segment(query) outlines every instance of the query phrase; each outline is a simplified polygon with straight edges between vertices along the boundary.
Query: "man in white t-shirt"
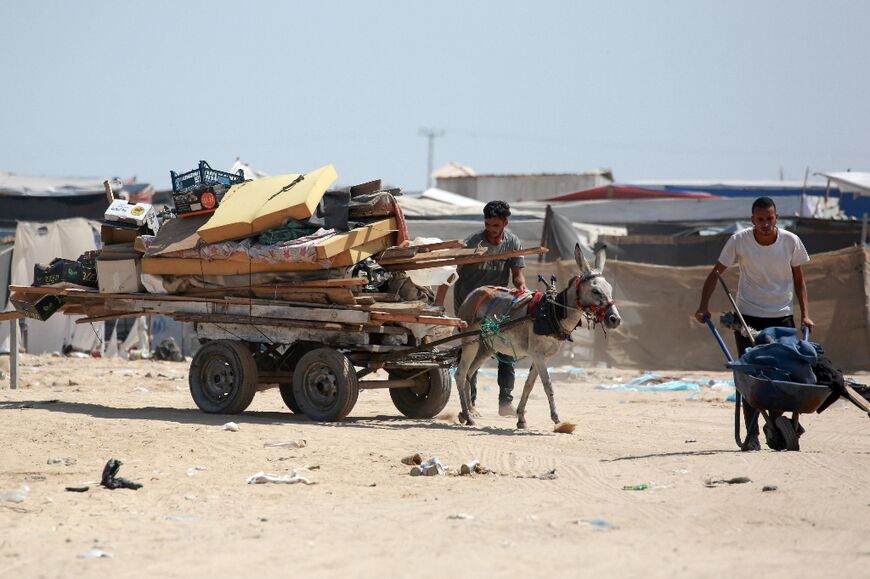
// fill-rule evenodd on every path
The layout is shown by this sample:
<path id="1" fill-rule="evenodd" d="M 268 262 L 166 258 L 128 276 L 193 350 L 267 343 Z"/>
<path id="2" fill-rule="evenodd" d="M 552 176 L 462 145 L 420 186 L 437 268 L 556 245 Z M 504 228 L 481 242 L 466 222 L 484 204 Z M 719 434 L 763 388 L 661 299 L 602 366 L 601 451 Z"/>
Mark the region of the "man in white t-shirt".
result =
<path id="1" fill-rule="evenodd" d="M 705 317 L 709 317 L 709 302 L 717 283 L 716 273 L 724 272 L 728 267 L 740 263 L 740 275 L 736 302 L 748 325 L 757 331 L 771 327 L 796 327 L 791 309 L 795 294 L 801 310 L 801 327 L 813 328 L 814 324 L 809 315 L 807 291 L 801 267 L 810 260 L 803 244 L 797 235 L 776 227 L 778 217 L 774 203 L 769 197 L 759 197 L 752 205 L 752 228 L 740 231 L 731 236 L 725 245 L 716 264 L 704 283 L 700 304 L 695 316 L 700 323 L 705 323 Z M 744 406 L 749 437 L 744 450 L 759 450 L 757 419 L 754 409 Z M 751 341 L 738 332 L 734 332 L 739 357 L 751 346 Z"/>

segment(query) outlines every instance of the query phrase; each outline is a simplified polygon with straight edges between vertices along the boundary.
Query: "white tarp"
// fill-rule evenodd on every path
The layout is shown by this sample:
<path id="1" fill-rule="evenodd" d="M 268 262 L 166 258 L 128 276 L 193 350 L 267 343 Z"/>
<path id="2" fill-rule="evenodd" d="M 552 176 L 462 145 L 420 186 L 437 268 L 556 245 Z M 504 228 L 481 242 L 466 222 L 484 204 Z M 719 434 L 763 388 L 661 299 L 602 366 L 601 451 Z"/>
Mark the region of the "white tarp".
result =
<path id="1" fill-rule="evenodd" d="M 832 181 L 837 185 L 841 192 L 845 192 L 863 196 L 865 195 L 870 196 L 870 173 L 862 172 L 854 172 L 848 171 L 846 172 L 818 173 L 816 174 L 825 177 L 831 182 Z"/>
<path id="2" fill-rule="evenodd" d="M 47 264 L 55 258 L 76 259 L 85 252 L 96 249 L 95 235 L 99 231 L 94 223 L 81 218 L 74 218 L 45 223 L 21 222 L 17 224 L 10 279 L 11 285 L 32 285 L 35 263 Z M 65 341 L 71 339 L 73 345 L 79 349 L 86 350 L 99 342 L 91 325 L 69 324 L 77 318 L 56 314 L 46 321 L 26 319 L 28 353 L 60 352 Z M 8 324 L 0 324 L 2 331 L 0 342 L 8 342 Z M 102 332 L 101 322 L 100 327 L 95 331 Z"/>

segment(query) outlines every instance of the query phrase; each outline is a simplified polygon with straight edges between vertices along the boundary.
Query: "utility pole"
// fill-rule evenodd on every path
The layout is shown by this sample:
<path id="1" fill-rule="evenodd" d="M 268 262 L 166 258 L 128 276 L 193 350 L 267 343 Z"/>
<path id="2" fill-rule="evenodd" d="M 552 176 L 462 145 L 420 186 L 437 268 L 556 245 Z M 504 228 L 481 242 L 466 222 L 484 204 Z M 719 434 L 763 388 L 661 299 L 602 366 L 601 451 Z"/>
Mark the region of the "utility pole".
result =
<path id="1" fill-rule="evenodd" d="M 432 187 L 432 179 L 434 155 L 434 139 L 445 135 L 445 131 L 432 128 L 421 128 L 418 132 L 419 135 L 427 138 L 428 142 L 428 156 L 426 182 L 427 189 Z"/>

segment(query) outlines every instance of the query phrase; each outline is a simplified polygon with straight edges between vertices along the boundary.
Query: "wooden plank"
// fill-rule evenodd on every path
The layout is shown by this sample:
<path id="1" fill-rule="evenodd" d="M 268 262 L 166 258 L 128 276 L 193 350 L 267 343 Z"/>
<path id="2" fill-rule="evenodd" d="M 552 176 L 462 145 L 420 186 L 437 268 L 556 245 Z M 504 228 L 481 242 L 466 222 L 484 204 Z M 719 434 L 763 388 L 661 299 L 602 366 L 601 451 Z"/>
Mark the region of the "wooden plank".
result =
<path id="1" fill-rule="evenodd" d="M 366 279 L 358 278 L 335 278 L 337 279 L 299 281 L 297 282 L 285 281 L 268 284 L 260 284 L 245 286 L 211 287 L 207 288 L 197 288 L 191 291 L 214 293 L 218 293 L 237 290 L 260 289 L 269 289 L 274 288 L 281 289 L 288 288 L 292 289 L 311 288 L 324 288 L 341 287 L 360 286 L 368 283 Z"/>
<path id="2" fill-rule="evenodd" d="M 18 330 L 19 322 L 16 320 L 9 320 L 10 340 L 10 389 L 17 389 L 18 383 L 19 351 L 18 340 Z"/>
<path id="3" fill-rule="evenodd" d="M 381 312 L 372 311 L 370 314 L 372 321 L 396 322 L 415 323 L 430 325 L 441 325 L 459 327 L 465 327 L 466 323 L 459 319 L 455 318 L 405 314 Z"/>
<path id="4" fill-rule="evenodd" d="M 241 340 L 260 343 L 277 343 L 290 345 L 299 341 L 317 341 L 325 345 L 350 347 L 368 343 L 368 334 L 341 331 L 304 328 L 280 327 L 271 325 L 198 323 L 197 328 L 198 337 L 210 339 L 220 339 Z"/>
<path id="5" fill-rule="evenodd" d="M 431 252 L 418 252 L 411 257 L 401 258 L 387 258 L 381 257 L 378 261 L 379 264 L 384 265 L 399 263 L 413 263 L 438 259 L 448 259 L 478 255 L 483 255 L 487 251 L 485 247 L 480 247 L 476 248 L 470 248 L 442 250 Z"/>
<path id="6" fill-rule="evenodd" d="M 16 320 L 21 319 L 25 317 L 21 312 L 15 311 L 4 312 L 0 313 L 0 321 Z"/>
<path id="7" fill-rule="evenodd" d="M 362 325 L 353 325 L 325 322 L 316 322 L 300 320 L 293 320 L 277 318 L 237 315 L 197 314 L 178 313 L 169 316 L 179 321 L 211 323 L 249 324 L 293 328 L 304 328 L 350 332 L 360 332 L 364 329 Z"/>
<path id="8" fill-rule="evenodd" d="M 30 294 L 53 295 L 66 295 L 67 289 L 42 286 L 24 286 L 10 285 L 8 290 L 12 293 L 18 292 Z M 96 289 L 92 293 L 98 293 Z"/>
<path id="9" fill-rule="evenodd" d="M 436 242 L 436 243 L 413 246 L 419 248 L 419 251 L 429 252 L 442 249 L 462 248 L 466 247 L 465 242 L 460 240 L 447 240 L 449 241 Z"/>
<path id="10" fill-rule="evenodd" d="M 179 301 L 127 299 L 116 298 L 107 300 L 106 306 L 113 310 L 126 311 L 152 311 L 169 315 L 180 313 L 231 315 L 237 315 L 326 322 L 336 322 L 348 324 L 364 324 L 370 321 L 369 312 L 340 308 L 316 308 L 294 307 L 283 305 L 265 305 Z"/>
<path id="11" fill-rule="evenodd" d="M 396 218 L 386 218 L 351 230 L 345 233 L 340 233 L 315 244 L 317 258 L 321 260 L 328 259 L 348 250 L 385 237 L 397 229 Z"/>
<path id="12" fill-rule="evenodd" d="M 495 260 L 503 260 L 518 256 L 535 255 L 548 252 L 547 248 L 542 248 L 538 247 L 495 254 L 486 254 L 475 256 L 418 263 L 412 262 L 389 264 L 383 266 L 385 270 L 392 271 L 404 271 L 454 265 L 464 265 L 474 263 L 478 263 Z"/>

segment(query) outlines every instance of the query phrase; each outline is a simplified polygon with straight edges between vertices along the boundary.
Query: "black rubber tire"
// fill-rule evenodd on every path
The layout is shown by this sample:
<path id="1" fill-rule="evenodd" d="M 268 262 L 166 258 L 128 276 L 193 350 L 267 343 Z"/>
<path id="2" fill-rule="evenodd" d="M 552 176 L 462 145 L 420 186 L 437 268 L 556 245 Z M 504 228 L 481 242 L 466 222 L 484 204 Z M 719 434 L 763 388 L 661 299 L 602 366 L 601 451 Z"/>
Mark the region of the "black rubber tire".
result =
<path id="1" fill-rule="evenodd" d="M 452 381 L 450 373 L 447 369 L 439 368 L 434 368 L 418 378 L 423 379 L 428 378 L 428 385 L 421 388 L 391 388 L 389 392 L 395 406 L 405 417 L 423 419 L 434 418 L 444 409 L 450 398 L 452 387 Z M 390 379 L 401 379 L 417 372 L 416 370 L 389 370 Z"/>
<path id="2" fill-rule="evenodd" d="M 310 419 L 316 421 L 340 421 L 348 415 L 356 403 L 359 393 L 359 385 L 356 372 L 349 359 L 342 353 L 327 347 L 313 349 L 301 356 L 294 370 L 292 383 L 293 397 L 301 412 Z"/>
<path id="3" fill-rule="evenodd" d="M 800 449 L 799 439 L 797 434 L 790 419 L 784 416 L 780 416 L 775 419 L 775 424 L 785 443 L 785 450 L 792 451 L 799 451 Z"/>
<path id="4" fill-rule="evenodd" d="M 230 340 L 216 340 L 205 343 L 195 354 L 190 367 L 189 376 L 189 386 L 192 397 L 197 406 L 205 413 L 238 414 L 244 411 L 250 405 L 257 390 L 258 374 L 256 364 L 248 347 L 243 342 Z"/>
<path id="5" fill-rule="evenodd" d="M 285 383 L 279 383 L 279 389 L 283 402 L 291 412 L 297 414 L 301 413 L 300 407 L 296 401 L 293 391 L 292 382 L 287 382 Z"/>

